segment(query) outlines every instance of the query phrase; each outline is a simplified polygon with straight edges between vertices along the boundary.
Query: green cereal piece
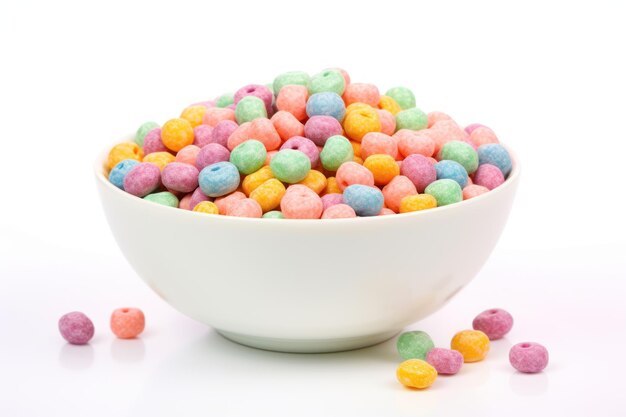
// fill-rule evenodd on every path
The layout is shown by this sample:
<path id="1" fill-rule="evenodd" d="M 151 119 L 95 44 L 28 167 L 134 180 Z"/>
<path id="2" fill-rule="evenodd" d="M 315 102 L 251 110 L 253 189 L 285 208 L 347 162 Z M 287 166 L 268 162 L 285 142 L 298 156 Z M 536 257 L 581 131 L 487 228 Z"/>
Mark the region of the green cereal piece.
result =
<path id="1" fill-rule="evenodd" d="M 150 201 L 159 204 L 171 207 L 177 208 L 179 204 L 178 198 L 173 194 L 169 192 L 159 192 L 157 193 L 149 194 L 144 197 L 143 196 L 144 200 Z"/>
<path id="2" fill-rule="evenodd" d="M 409 108 L 411 109 L 403 110 L 396 114 L 396 132 L 402 129 L 419 130 L 427 128 L 428 122 L 427 114 L 421 110 L 417 108 Z"/>
<path id="3" fill-rule="evenodd" d="M 268 83 L 264 85 L 271 91 L 273 95 L 275 95 L 273 83 Z"/>
<path id="4" fill-rule="evenodd" d="M 220 108 L 224 108 L 234 103 L 234 94 L 232 93 L 225 93 L 218 97 L 215 101 L 215 103 L 216 107 Z"/>
<path id="5" fill-rule="evenodd" d="M 151 121 L 143 123 L 136 132 L 135 137 L 135 143 L 141 147 L 143 147 L 144 141 L 145 136 L 152 130 L 161 126 L 158 123 Z"/>
<path id="6" fill-rule="evenodd" d="M 397 350 L 403 360 L 414 359 L 418 359 L 425 360 L 427 353 L 435 346 L 430 336 L 426 333 L 422 331 L 409 331 L 401 334 L 397 341 Z"/>
<path id="7" fill-rule="evenodd" d="M 254 96 L 246 96 L 239 101 L 236 107 L 235 112 L 235 116 L 238 124 L 242 124 L 253 120 L 259 118 L 267 118 L 267 112 L 264 101 L 259 98 Z"/>
<path id="8" fill-rule="evenodd" d="M 479 163 L 479 159 L 478 154 L 474 148 L 468 143 L 460 141 L 451 141 L 442 146 L 439 156 L 439 160 L 451 160 L 460 164 L 464 167 L 468 174 L 471 174 L 477 170 Z"/>
<path id="9" fill-rule="evenodd" d="M 240 173 L 246 175 L 255 172 L 263 166 L 267 155 L 266 149 L 263 143 L 257 140 L 251 139 L 240 144 L 234 148 L 230 154 L 230 162 L 235 165 Z"/>
<path id="10" fill-rule="evenodd" d="M 273 91 L 276 96 L 280 92 L 281 88 L 287 85 L 302 85 L 308 88 L 311 80 L 310 76 L 306 72 L 300 71 L 292 71 L 290 72 L 282 73 L 275 78 L 273 84 Z"/>
<path id="11" fill-rule="evenodd" d="M 329 69 L 315 75 L 311 79 L 309 87 L 309 93 L 310 95 L 322 92 L 333 92 L 341 96 L 343 94 L 345 87 L 345 80 L 342 74 L 338 71 Z"/>
<path id="12" fill-rule="evenodd" d="M 284 219 L 284 216 L 282 212 L 280 211 L 273 210 L 273 211 L 266 212 L 262 217 L 265 218 L 280 219 Z"/>
<path id="13" fill-rule="evenodd" d="M 450 179 L 441 179 L 433 182 L 427 186 L 424 192 L 433 196 L 437 201 L 437 206 L 439 207 L 455 203 L 462 201 L 462 191 L 461 187 L 457 181 Z"/>
<path id="14" fill-rule="evenodd" d="M 394 99 L 403 110 L 404 110 L 416 107 L 416 102 L 415 97 L 412 91 L 408 88 L 399 86 L 391 88 L 384 94 Z"/>
<path id="15" fill-rule="evenodd" d="M 296 183 L 304 179 L 311 169 L 311 165 L 309 157 L 305 154 L 303 152 L 291 149 L 283 149 L 273 156 L 270 162 L 270 168 L 275 178 L 283 182 L 291 184 Z"/>
<path id="16" fill-rule="evenodd" d="M 354 152 L 351 144 L 349 140 L 343 136 L 339 135 L 329 137 L 320 153 L 320 159 L 323 167 L 330 171 L 336 171 L 343 163 L 351 161 L 354 159 Z"/>

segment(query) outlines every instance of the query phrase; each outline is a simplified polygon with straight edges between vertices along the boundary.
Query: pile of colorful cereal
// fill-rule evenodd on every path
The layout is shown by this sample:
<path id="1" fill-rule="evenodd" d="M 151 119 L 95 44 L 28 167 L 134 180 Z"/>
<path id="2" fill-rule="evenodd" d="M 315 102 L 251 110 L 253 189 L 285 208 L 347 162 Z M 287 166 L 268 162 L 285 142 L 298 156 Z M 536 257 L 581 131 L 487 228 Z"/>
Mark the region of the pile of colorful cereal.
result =
<path id="1" fill-rule="evenodd" d="M 109 179 L 113 184 L 129 193 L 153 202 L 203 213 L 247 217 L 302 219 L 328 219 L 384 215 L 417 211 L 456 203 L 490 191 L 504 182 L 512 167 L 511 158 L 492 130 L 478 123 L 462 128 L 449 116 L 440 112 L 426 113 L 418 108 L 412 91 L 404 87 L 392 87 L 382 96 L 375 84 L 351 83 L 347 73 L 340 69 L 327 69 L 313 76 L 297 71 L 281 74 L 269 85 L 246 85 L 233 94 L 224 94 L 213 100 L 192 105 L 184 109 L 179 118 L 172 119 L 160 126 L 153 122 L 144 123 L 138 130 L 134 141 L 115 145 L 108 157 Z"/>

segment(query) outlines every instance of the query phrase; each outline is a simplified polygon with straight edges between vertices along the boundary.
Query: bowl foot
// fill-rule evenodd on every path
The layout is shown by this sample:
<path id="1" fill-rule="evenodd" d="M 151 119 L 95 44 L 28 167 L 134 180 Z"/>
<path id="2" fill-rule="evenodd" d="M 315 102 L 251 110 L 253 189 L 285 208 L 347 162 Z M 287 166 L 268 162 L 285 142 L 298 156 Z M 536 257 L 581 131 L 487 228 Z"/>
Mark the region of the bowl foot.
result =
<path id="1" fill-rule="evenodd" d="M 328 339 L 293 339 L 271 338 L 247 335 L 225 331 L 217 329 L 218 333 L 227 339 L 243 345 L 260 349 L 280 352 L 297 353 L 323 353 L 344 351 L 367 347 L 383 342 L 395 336 L 401 330 L 396 330 L 388 332 L 356 337 Z"/>

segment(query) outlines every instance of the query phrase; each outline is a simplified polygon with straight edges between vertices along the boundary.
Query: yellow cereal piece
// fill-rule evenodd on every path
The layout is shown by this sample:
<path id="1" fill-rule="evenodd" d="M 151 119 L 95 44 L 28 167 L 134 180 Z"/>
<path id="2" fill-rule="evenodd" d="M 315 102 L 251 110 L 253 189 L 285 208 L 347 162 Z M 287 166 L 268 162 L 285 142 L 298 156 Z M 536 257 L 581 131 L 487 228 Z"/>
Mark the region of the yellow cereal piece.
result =
<path id="1" fill-rule="evenodd" d="M 363 165 L 364 162 L 362 158 L 358 156 L 354 156 L 353 158 L 353 162 L 355 162 L 361 165 Z"/>
<path id="2" fill-rule="evenodd" d="M 324 191 L 327 186 L 327 179 L 324 174 L 319 171 L 315 170 L 310 170 L 306 177 L 298 183 L 306 186 L 311 189 L 319 195 Z"/>
<path id="3" fill-rule="evenodd" d="M 162 171 L 166 165 L 170 163 L 175 161 L 175 156 L 168 152 L 154 152 L 147 155 L 143 158 L 143 162 L 149 162 L 157 165 L 160 169 Z"/>
<path id="4" fill-rule="evenodd" d="M 169 149 L 175 152 L 177 152 L 186 146 L 192 144 L 194 140 L 194 134 L 192 126 L 188 120 L 181 118 L 176 118 L 168 121 L 163 125 L 161 132 L 161 138 L 164 145 Z"/>
<path id="5" fill-rule="evenodd" d="M 387 185 L 392 179 L 400 174 L 400 169 L 394 158 L 386 154 L 374 154 L 366 158 L 363 164 L 373 174 L 375 183 L 378 185 Z"/>
<path id="6" fill-rule="evenodd" d="M 347 106 L 345 114 L 351 113 L 353 111 L 361 109 L 371 109 L 373 108 L 369 105 L 365 103 L 360 102 L 356 102 Z"/>
<path id="7" fill-rule="evenodd" d="M 464 359 L 464 362 L 475 362 L 483 360 L 486 356 L 490 347 L 490 342 L 488 336 L 481 331 L 475 330 L 464 330 L 455 334 L 451 342 L 451 349 L 455 350 L 461 353 Z"/>
<path id="8" fill-rule="evenodd" d="M 335 177 L 328 177 L 327 179 L 327 183 L 326 187 L 323 192 L 323 194 L 327 194 L 336 193 L 341 194 L 343 193 L 340 187 L 339 186 L 337 181 Z"/>
<path id="9" fill-rule="evenodd" d="M 107 167 L 109 170 L 122 161 L 128 159 L 136 160 L 141 162 L 143 157 L 143 150 L 135 143 L 128 142 L 124 142 L 116 145 L 111 149 L 108 155 L 107 162 Z"/>
<path id="10" fill-rule="evenodd" d="M 380 132 L 381 126 L 379 116 L 376 110 L 368 106 L 366 107 L 356 109 L 346 114 L 343 124 L 343 127 L 348 138 L 354 141 L 360 142 L 365 134 L 372 132 Z"/>
<path id="11" fill-rule="evenodd" d="M 395 116 L 398 112 L 402 111 L 402 109 L 398 103 L 391 97 L 383 95 L 380 98 L 380 99 L 378 107 L 381 109 L 389 111 L 391 114 Z"/>
<path id="12" fill-rule="evenodd" d="M 194 212 L 197 212 L 209 214 L 214 214 L 218 215 L 219 214 L 219 210 L 216 204 L 212 202 L 208 201 L 202 201 L 197 204 L 196 205 L 193 209 Z"/>
<path id="13" fill-rule="evenodd" d="M 405 213 L 429 209 L 437 207 L 437 202 L 435 198 L 431 195 L 427 194 L 421 194 L 417 195 L 410 195 L 403 198 L 400 203 L 400 213 Z"/>
<path id="14" fill-rule="evenodd" d="M 435 368 L 424 360 L 416 359 L 410 359 L 401 363 L 397 369 L 396 374 L 398 381 L 406 387 L 421 389 L 430 387 L 436 379 L 438 374 Z"/>
<path id="15" fill-rule="evenodd" d="M 360 157 L 361 155 L 361 142 L 351 141 L 350 142 L 352 146 L 354 155 Z"/>
<path id="16" fill-rule="evenodd" d="M 243 181 L 241 187 L 243 192 L 248 196 L 259 186 L 268 180 L 274 178 L 270 167 L 271 166 L 267 165 L 252 173 L 246 176 Z"/>
<path id="17" fill-rule="evenodd" d="M 200 105 L 193 105 L 184 109 L 181 114 L 180 118 L 187 120 L 191 125 L 194 128 L 202 124 L 203 118 L 207 110 L 207 107 Z"/>
<path id="18" fill-rule="evenodd" d="M 285 195 L 286 189 L 282 182 L 274 178 L 272 178 L 267 180 L 253 190 L 250 194 L 250 198 L 256 201 L 261 207 L 264 213 L 272 210 L 279 206 L 282 198 Z"/>

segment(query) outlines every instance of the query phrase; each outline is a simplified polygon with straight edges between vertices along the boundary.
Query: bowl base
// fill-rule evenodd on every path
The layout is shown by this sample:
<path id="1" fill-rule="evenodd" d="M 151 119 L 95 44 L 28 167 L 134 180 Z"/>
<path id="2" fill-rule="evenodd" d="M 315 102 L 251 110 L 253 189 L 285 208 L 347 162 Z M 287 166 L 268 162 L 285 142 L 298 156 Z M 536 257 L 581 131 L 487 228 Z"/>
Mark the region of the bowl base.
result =
<path id="1" fill-rule="evenodd" d="M 227 339 L 243 345 L 260 349 L 280 352 L 293 353 L 322 353 L 337 352 L 362 348 L 381 343 L 393 337 L 398 334 L 400 330 L 357 337 L 326 339 L 292 339 L 270 338 L 247 335 L 220 330 L 218 328 L 217 332 Z"/>

